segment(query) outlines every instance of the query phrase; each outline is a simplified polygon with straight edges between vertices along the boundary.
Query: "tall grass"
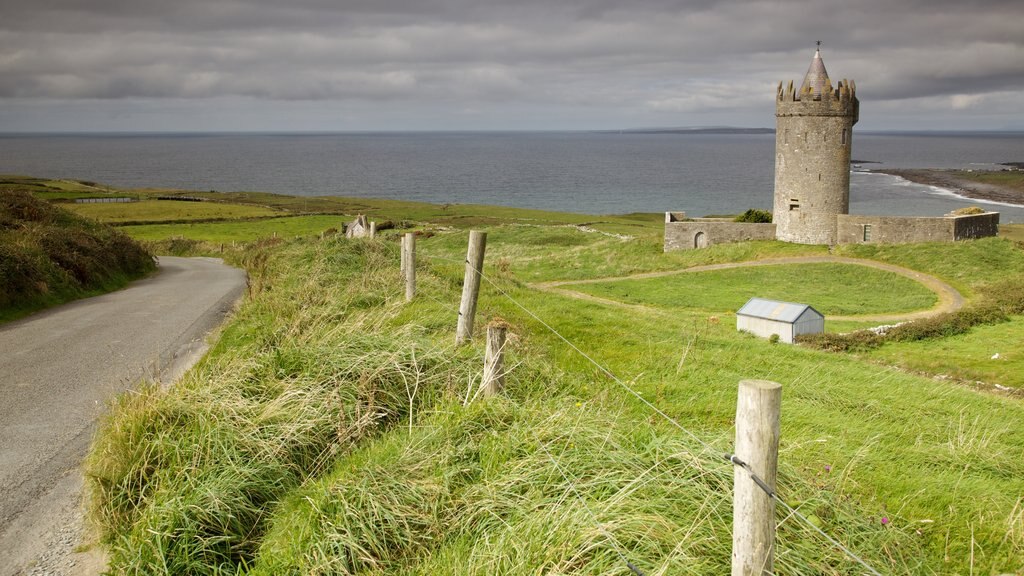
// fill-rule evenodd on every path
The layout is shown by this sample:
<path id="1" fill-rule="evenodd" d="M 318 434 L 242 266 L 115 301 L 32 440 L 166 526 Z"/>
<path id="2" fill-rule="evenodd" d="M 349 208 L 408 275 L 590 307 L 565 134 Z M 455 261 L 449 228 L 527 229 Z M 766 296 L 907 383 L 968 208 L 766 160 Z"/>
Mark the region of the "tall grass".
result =
<path id="1" fill-rule="evenodd" d="M 385 316 L 390 296 L 374 292 L 386 246 L 367 243 L 354 250 L 285 250 L 270 260 L 258 249 L 248 256 L 258 263 L 252 284 L 253 298 L 225 332 L 212 357 L 169 391 L 148 386 L 122 397 L 103 426 L 86 464 L 95 518 L 112 550 L 112 563 L 118 570 L 205 574 L 246 563 L 258 544 L 269 508 L 286 493 L 333 462 L 333 458 L 361 440 L 388 427 L 449 384 L 459 369 L 432 347 L 415 348 L 401 334 L 384 336 L 374 329 L 381 316 L 371 306 L 380 305 Z M 407 394 L 410 381 L 419 382 L 418 395 L 411 402 Z"/>
<path id="2" fill-rule="evenodd" d="M 627 562 L 650 574 L 713 574 L 728 568 L 731 544 L 731 468 L 682 441 L 640 426 L 611 406 L 562 398 L 521 402 L 500 399 L 467 407 L 447 402 L 412 429 L 370 442 L 366 448 L 339 460 L 331 473 L 294 493 L 280 508 L 258 556 L 254 574 L 632 574 Z M 887 563 L 906 573 L 915 565 L 915 546 L 907 534 L 871 524 L 849 504 L 827 497 L 799 504 L 806 511 L 815 511 L 865 548 L 891 551 Z M 791 574 L 856 574 L 837 551 L 820 549 L 809 527 L 792 521 L 781 523 L 778 569 Z"/>
<path id="3" fill-rule="evenodd" d="M 512 365 L 516 366 L 507 398 L 472 401 L 481 361 L 478 348 L 451 349 L 457 280 L 444 264 L 436 275 L 423 265 L 418 300 L 410 307 L 401 302 L 396 247 L 385 241 L 327 240 L 259 244 L 238 255 L 251 273 L 250 295 L 207 359 L 170 390 L 146 386 L 121 397 L 102 426 L 85 466 L 94 518 L 110 551 L 112 573 L 402 574 L 629 573 L 622 555 L 651 574 L 705 574 L 725 571 L 729 556 L 731 468 L 623 405 L 620 395 L 586 392 L 593 378 L 550 356 L 527 326 L 512 329 Z M 853 500 L 784 464 L 781 482 L 803 501 L 793 503 L 888 571 L 911 574 L 919 567 L 920 544 L 909 531 L 882 527 Z M 782 519 L 777 566 L 791 574 L 856 574 L 858 569 L 793 519 Z M 497 281 L 514 290 L 517 284 L 497 271 Z"/>

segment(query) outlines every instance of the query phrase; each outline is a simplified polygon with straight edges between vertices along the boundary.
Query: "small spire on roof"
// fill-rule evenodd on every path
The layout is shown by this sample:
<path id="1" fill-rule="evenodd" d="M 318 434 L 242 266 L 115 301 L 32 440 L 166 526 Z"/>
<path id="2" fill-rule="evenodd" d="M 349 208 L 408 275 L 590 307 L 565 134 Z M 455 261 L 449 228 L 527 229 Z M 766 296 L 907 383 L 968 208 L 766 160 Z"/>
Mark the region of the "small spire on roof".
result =
<path id="1" fill-rule="evenodd" d="M 820 98 L 824 90 L 831 89 L 831 84 L 826 70 L 820 55 L 820 50 L 821 40 L 817 41 L 817 48 L 809 68 L 806 74 L 801 87 L 801 95 L 809 89 L 815 99 Z"/>

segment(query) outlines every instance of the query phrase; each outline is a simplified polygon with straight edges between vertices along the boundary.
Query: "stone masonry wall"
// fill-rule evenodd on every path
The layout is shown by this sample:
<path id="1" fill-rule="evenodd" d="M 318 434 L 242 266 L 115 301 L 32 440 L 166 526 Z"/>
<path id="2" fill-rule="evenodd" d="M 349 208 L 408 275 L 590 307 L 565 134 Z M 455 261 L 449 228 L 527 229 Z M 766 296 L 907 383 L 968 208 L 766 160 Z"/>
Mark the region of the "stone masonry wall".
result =
<path id="1" fill-rule="evenodd" d="M 689 221 L 685 222 L 665 222 L 665 234 L 664 251 L 685 250 L 726 243 L 754 240 L 775 240 L 776 224 L 764 223 L 745 223 L 725 221 Z"/>
<path id="2" fill-rule="evenodd" d="M 776 101 L 776 156 L 773 213 L 779 240 L 808 244 L 832 244 L 836 242 L 836 216 L 849 212 L 849 168 L 853 126 L 859 118 L 859 104 L 852 83 L 843 80 L 835 90 L 823 90 L 819 97 L 804 91 L 794 91 L 792 81 L 785 89 L 779 84 Z"/>
<path id="3" fill-rule="evenodd" d="M 775 183 L 773 214 L 778 228 L 778 240 L 809 244 L 832 244 L 836 238 L 836 216 L 849 212 L 849 166 L 852 137 L 852 122 L 850 117 L 836 116 L 787 116 L 779 115 L 777 119 Z"/>
<path id="4" fill-rule="evenodd" d="M 868 243 L 887 244 L 950 241 L 978 238 L 997 235 L 999 214 L 991 212 L 977 215 L 933 217 L 897 217 L 842 215 L 837 217 L 837 243 L 842 244 Z"/>
<path id="5" fill-rule="evenodd" d="M 998 235 L 999 220 L 999 212 L 989 212 L 984 214 L 953 217 L 954 223 L 954 236 L 953 240 L 962 240 L 996 236 Z"/>

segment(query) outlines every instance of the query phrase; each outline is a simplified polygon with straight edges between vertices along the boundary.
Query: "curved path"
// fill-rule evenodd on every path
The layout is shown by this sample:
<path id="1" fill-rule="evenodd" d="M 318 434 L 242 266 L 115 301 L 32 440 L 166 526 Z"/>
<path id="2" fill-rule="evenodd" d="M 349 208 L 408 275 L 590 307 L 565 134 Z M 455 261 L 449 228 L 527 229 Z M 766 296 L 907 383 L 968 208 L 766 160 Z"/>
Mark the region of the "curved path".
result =
<path id="1" fill-rule="evenodd" d="M 862 315 L 854 316 L 827 316 L 828 320 L 843 320 L 873 322 L 895 322 L 912 320 L 929 317 L 961 308 L 965 301 L 962 295 L 954 288 L 936 277 L 903 267 L 870 260 L 835 256 L 805 256 L 801 257 L 773 258 L 751 261 L 698 266 L 677 270 L 642 273 L 626 276 L 579 280 L 555 281 L 531 284 L 533 288 L 562 294 L 570 297 L 637 310 L 651 311 L 656 309 L 642 305 L 625 303 L 567 289 L 567 286 L 663 277 L 691 273 L 735 268 L 791 264 L 836 263 L 859 265 L 895 273 L 916 281 L 933 291 L 939 298 L 935 306 L 927 310 L 897 314 Z"/>
<path id="2" fill-rule="evenodd" d="M 226 266 L 219 259 L 163 257 L 157 273 L 120 291 L 73 302 L 0 327 L 0 489 L 0 574 L 76 574 L 93 571 L 83 565 L 96 557 L 72 553 L 81 536 L 80 499 L 82 480 L 79 465 L 88 448 L 96 423 L 111 398 L 146 377 L 166 381 L 172 380 L 204 351 L 205 335 L 220 323 L 243 293 L 246 282 L 244 271 Z"/>

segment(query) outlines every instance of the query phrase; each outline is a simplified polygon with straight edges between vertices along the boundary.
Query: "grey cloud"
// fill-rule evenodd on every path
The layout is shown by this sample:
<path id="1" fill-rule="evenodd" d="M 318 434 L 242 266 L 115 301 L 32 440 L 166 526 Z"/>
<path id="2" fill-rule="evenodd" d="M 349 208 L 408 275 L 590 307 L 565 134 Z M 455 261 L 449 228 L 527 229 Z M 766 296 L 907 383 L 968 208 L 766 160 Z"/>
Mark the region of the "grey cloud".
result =
<path id="1" fill-rule="evenodd" d="M 134 100 L 238 98 L 265 101 L 363 103 L 412 113 L 416 110 L 513 110 L 515 103 L 528 107 L 619 109 L 621 117 L 669 118 L 724 113 L 733 105 L 739 117 L 771 105 L 772 86 L 780 80 L 799 79 L 808 64 L 815 40 L 825 40 L 824 56 L 831 74 L 855 79 L 863 97 L 908 104 L 922 98 L 935 105 L 964 106 L 967 95 L 1024 94 L 1024 38 L 1019 31 L 1024 4 L 1000 0 L 971 5 L 953 0 L 866 0 L 859 3 L 784 1 L 569 0 L 557 3 L 538 0 L 299 0 L 287 3 L 268 0 L 89 0 L 0 0 L 0 99 L 51 101 L 65 107 L 68 100 Z"/>

